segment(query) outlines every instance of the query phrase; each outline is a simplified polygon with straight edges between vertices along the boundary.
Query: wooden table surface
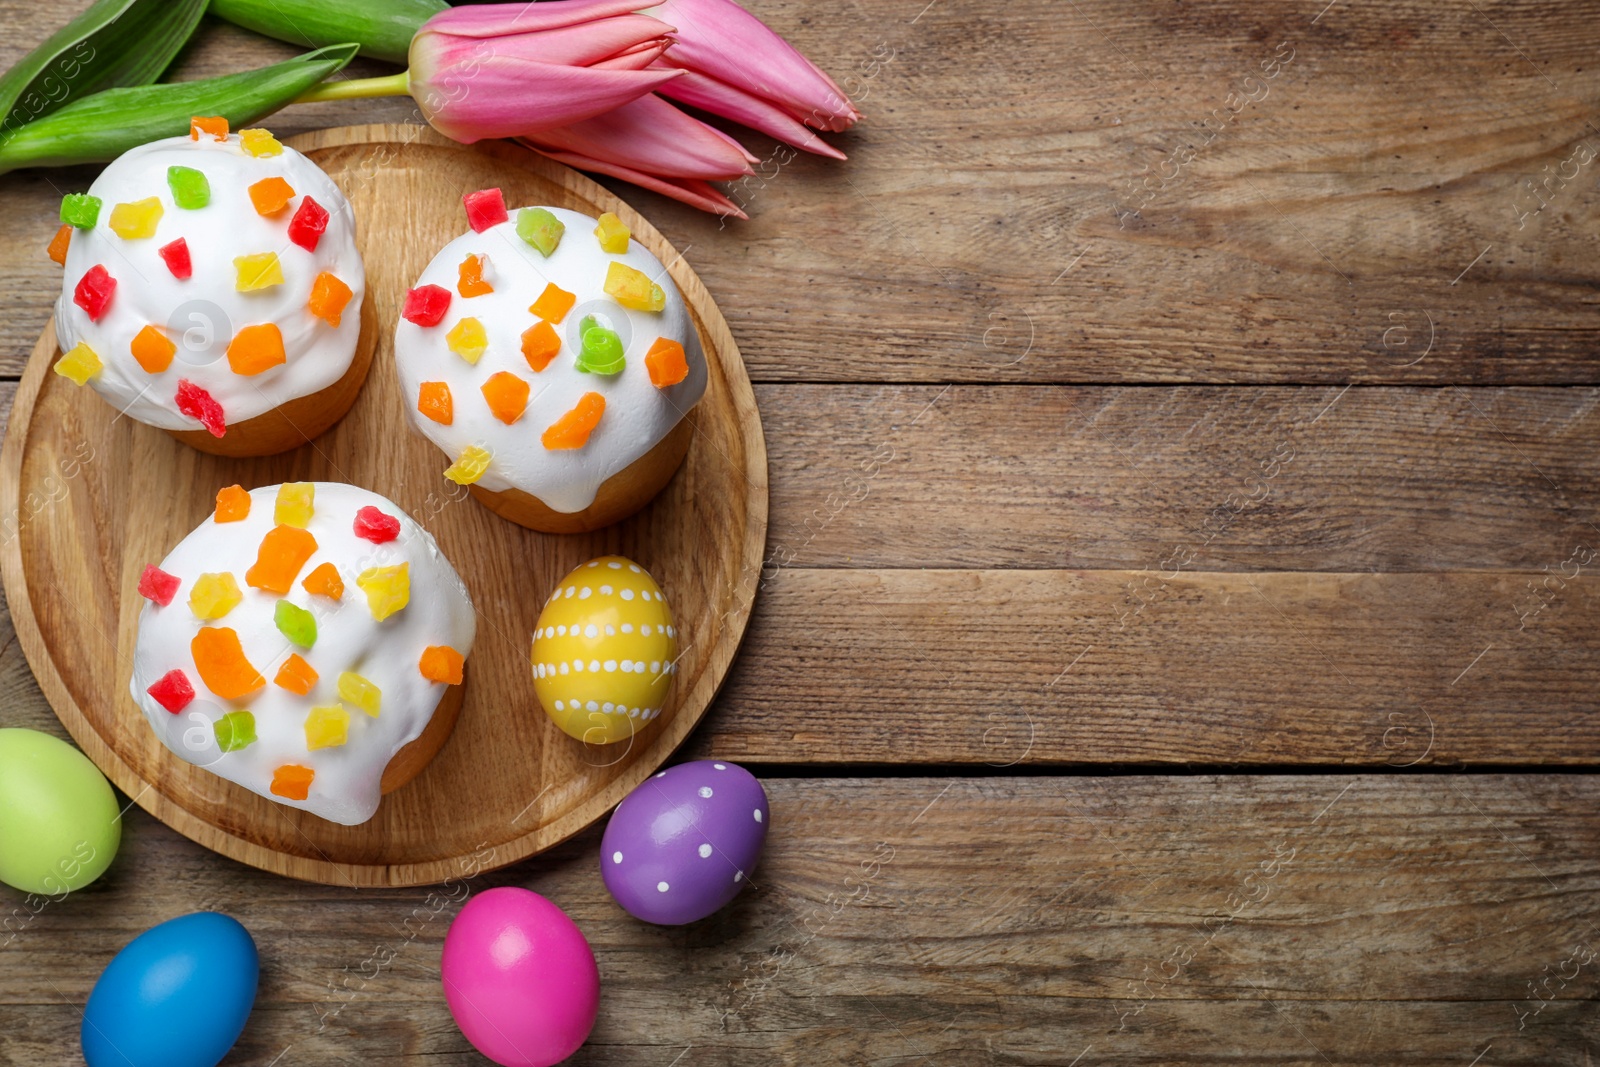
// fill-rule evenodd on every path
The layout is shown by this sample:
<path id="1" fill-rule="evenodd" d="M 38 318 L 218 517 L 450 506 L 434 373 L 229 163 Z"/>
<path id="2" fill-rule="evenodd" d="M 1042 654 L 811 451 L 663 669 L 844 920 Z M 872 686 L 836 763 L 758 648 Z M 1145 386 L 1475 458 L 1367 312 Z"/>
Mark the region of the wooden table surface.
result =
<path id="1" fill-rule="evenodd" d="M 648 193 L 608 182 L 659 225 L 718 297 L 755 380 L 771 461 L 770 561 L 741 659 L 685 754 L 743 761 L 767 781 L 775 818 L 757 883 L 721 915 L 687 929 L 651 928 L 627 918 L 602 889 L 595 829 L 539 858 L 430 889 L 361 891 L 292 883 L 213 856 L 131 807 L 118 860 L 96 885 L 44 907 L 0 886 L 0 1063 L 77 1064 L 78 1012 L 105 961 L 149 924 L 206 907 L 234 914 L 254 933 L 264 961 L 258 1006 L 229 1064 L 483 1063 L 452 1025 L 437 982 L 441 939 L 467 893 L 511 883 L 552 896 L 591 937 L 604 982 L 603 1010 L 579 1064 L 1330 1064 L 1589 1065 L 1600 1041 L 1600 577 L 1600 318 L 1600 5 L 1493 0 L 1253 4 L 1094 0 L 752 0 L 752 8 L 843 81 L 867 115 L 836 165 L 746 137 L 763 164 L 731 192 L 752 218 L 726 225 Z M 93 168 L 0 178 L 0 367 L 8 397 L 60 285 L 44 253 L 60 192 L 86 187 Z M 177 75 L 221 74 L 293 52 L 208 20 Z M 0 722 L 63 734 L 2 621 Z M 281 131 L 411 116 L 408 100 L 295 107 L 270 123 Z M 0 62 L 9 63 L 67 19 L 68 10 L 3 0 Z"/>

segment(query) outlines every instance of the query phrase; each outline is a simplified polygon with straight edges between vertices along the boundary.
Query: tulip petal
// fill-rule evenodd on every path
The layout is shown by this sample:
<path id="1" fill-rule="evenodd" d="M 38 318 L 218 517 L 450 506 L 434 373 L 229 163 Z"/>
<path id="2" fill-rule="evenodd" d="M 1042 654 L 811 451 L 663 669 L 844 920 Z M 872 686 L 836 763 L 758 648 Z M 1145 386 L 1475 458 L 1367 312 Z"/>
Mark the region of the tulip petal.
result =
<path id="1" fill-rule="evenodd" d="M 712 186 L 698 179 L 666 178 L 650 174 L 613 163 L 588 157 L 580 153 L 552 149 L 525 141 L 526 146 L 550 158 L 574 168 L 608 175 L 656 192 L 710 213 L 744 219 L 749 218 L 739 207 Z"/>
<path id="2" fill-rule="evenodd" d="M 471 65 L 450 66 L 436 71 L 412 67 L 411 91 L 428 122 L 445 135 L 465 144 L 485 138 L 516 136 L 587 120 L 639 100 L 676 73 L 657 69 L 638 71 L 578 67 L 534 62 L 496 53 Z"/>
<path id="3" fill-rule="evenodd" d="M 840 160 L 847 159 L 846 155 L 824 141 L 810 128 L 795 120 L 789 113 L 766 101 L 697 71 L 687 71 L 683 76 L 660 87 L 657 91 L 660 95 L 740 123 L 802 150 Z M 661 65 L 669 65 L 671 61 L 662 61 Z"/>
<path id="4" fill-rule="evenodd" d="M 430 18 L 423 26 L 422 32 L 435 30 L 465 37 L 484 38 L 543 31 L 578 25 L 613 16 L 624 15 L 639 9 L 638 0 L 547 0 L 539 3 L 514 3 L 475 5 L 450 8 Z"/>
<path id="5" fill-rule="evenodd" d="M 656 95 L 647 95 L 599 116 L 556 128 L 526 131 L 524 135 L 540 151 L 576 153 L 601 162 L 671 178 L 729 180 L 753 173 L 749 164 L 753 159 L 732 138 L 681 111 Z"/>
<path id="6" fill-rule="evenodd" d="M 508 55 L 537 62 L 578 66 L 589 66 L 647 44 L 665 44 L 670 26 L 648 16 L 628 15 L 544 31 L 503 35 L 488 43 L 493 55 Z M 460 36 L 446 45 L 443 41 L 427 46 L 436 53 L 441 51 L 448 56 L 484 56 L 484 39 Z"/>

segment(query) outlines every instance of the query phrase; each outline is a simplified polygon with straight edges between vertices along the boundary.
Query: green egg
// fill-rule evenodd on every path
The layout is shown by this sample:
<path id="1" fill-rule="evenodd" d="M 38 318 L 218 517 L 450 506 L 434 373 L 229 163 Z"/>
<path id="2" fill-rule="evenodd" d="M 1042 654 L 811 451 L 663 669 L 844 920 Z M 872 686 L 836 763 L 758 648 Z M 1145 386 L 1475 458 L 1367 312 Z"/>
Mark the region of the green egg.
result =
<path id="1" fill-rule="evenodd" d="M 121 822 L 116 797 L 104 776 L 77 748 L 53 736 L 26 728 L 0 728 L 0 880 L 27 893 L 56 895 L 88 885 L 108 868 L 120 843 Z"/>

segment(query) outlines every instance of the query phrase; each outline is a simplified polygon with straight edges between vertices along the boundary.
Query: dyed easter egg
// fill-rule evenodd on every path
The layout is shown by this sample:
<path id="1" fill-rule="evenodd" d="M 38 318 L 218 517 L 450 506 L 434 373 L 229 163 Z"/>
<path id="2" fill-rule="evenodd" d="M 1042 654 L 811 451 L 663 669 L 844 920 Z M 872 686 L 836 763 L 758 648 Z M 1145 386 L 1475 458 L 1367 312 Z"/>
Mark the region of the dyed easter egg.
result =
<path id="1" fill-rule="evenodd" d="M 604 744 L 627 738 L 662 713 L 676 668 L 677 631 L 660 587 L 642 567 L 623 557 L 611 556 L 591 561 L 570 572 L 556 587 L 537 622 L 532 650 L 536 694 L 544 710 L 567 734 L 591 744 Z"/>
<path id="2" fill-rule="evenodd" d="M 549 1067 L 567 1058 L 585 1042 L 597 1016 L 600 980 L 594 956 L 584 935 L 559 907 L 541 895 L 516 887 L 498 887 L 479 893 L 462 908 L 447 931 L 441 961 L 441 976 L 448 1007 L 462 1033 L 478 1051 L 503 1067 Z"/>
<path id="3" fill-rule="evenodd" d="M 214 912 L 198 912 L 170 920 L 141 933 L 111 960 L 94 986 L 84 1010 L 80 1033 L 83 1055 L 89 1067 L 215 1067 L 238 1040 L 253 1006 L 259 973 L 257 949 L 247 930 L 233 918 Z"/>
<path id="4" fill-rule="evenodd" d="M 607 826 L 601 846 L 602 877 L 608 890 L 623 908 L 637 918 L 657 924 L 678 925 L 701 920 L 729 903 L 741 890 L 757 864 L 769 822 L 768 800 L 758 780 L 743 768 L 721 761 L 701 761 L 674 766 L 644 781 L 620 803 Z"/>
<path id="5" fill-rule="evenodd" d="M 91 883 L 107 869 L 119 847 L 121 823 L 118 804 L 110 785 L 90 760 L 73 746 L 53 736 L 26 728 L 0 729 L 0 880 L 26 893 L 58 895 Z"/>

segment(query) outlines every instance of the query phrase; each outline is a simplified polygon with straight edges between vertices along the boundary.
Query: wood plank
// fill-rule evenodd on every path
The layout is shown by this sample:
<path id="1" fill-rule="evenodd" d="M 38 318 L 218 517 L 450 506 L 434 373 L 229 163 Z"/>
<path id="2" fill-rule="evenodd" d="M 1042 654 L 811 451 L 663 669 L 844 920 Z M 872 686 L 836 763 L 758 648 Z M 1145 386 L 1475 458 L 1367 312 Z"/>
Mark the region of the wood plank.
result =
<path id="1" fill-rule="evenodd" d="M 693 1062 L 718 1064 L 837 1063 L 1041 1064 L 1094 1063 L 1469 1063 L 1489 1044 L 1495 1065 L 1568 1063 L 1600 1043 L 1593 916 L 1600 901 L 1599 781 L 1589 776 L 1450 776 L 768 780 L 775 823 L 754 887 L 718 917 L 686 929 L 653 928 L 629 919 L 607 898 L 596 871 L 595 830 L 537 860 L 431 890 L 357 890 L 308 886 L 222 862 L 134 809 L 121 856 L 102 882 L 32 915 L 13 890 L 0 891 L 15 928 L 0 969 L 0 1059 L 43 1066 L 76 1062 L 76 1013 L 109 955 L 147 925 L 202 907 L 233 913 L 252 930 L 264 961 L 259 1005 L 231 1062 L 342 1063 L 429 1056 L 434 1062 L 476 1062 L 453 1027 L 438 989 L 438 954 L 450 919 L 469 893 L 508 883 L 544 892 L 571 913 L 595 946 L 604 988 L 599 1025 L 577 1064 Z"/>

